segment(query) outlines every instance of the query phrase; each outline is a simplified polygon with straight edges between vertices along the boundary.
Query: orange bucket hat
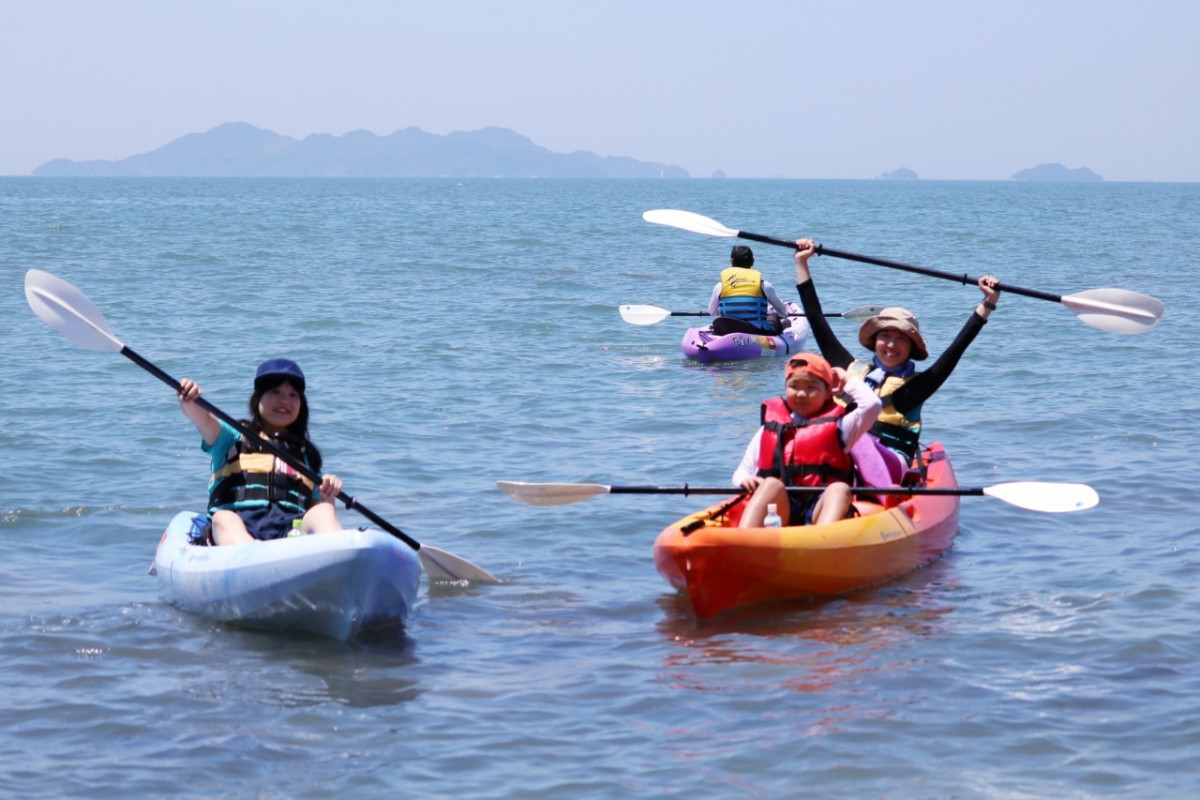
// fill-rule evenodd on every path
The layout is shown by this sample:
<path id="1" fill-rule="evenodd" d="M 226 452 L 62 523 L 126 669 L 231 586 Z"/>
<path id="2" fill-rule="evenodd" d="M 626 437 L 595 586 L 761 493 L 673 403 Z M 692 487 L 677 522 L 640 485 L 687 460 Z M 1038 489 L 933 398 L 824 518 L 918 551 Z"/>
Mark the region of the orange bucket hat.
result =
<path id="1" fill-rule="evenodd" d="M 866 320 L 861 327 L 858 338 L 861 344 L 869 350 L 874 350 L 876 334 L 881 330 L 888 329 L 894 330 L 907 336 L 913 343 L 911 358 L 915 360 L 925 360 L 928 356 L 928 351 L 920 332 L 917 318 L 907 309 L 900 307 L 888 307 Z"/>

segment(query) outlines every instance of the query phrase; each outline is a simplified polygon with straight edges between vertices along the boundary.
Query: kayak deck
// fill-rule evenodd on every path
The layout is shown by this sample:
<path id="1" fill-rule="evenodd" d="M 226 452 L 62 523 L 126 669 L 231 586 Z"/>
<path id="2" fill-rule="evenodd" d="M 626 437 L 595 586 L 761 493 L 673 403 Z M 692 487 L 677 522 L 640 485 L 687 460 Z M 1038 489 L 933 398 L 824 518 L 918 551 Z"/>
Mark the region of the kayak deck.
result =
<path id="1" fill-rule="evenodd" d="M 368 631 L 402 625 L 414 606 L 422 567 L 416 552 L 401 541 L 378 530 L 350 530 L 280 539 L 232 547 L 199 546 L 188 543 L 188 533 L 197 514 L 181 511 L 165 531 L 156 552 L 154 568 L 162 597 L 180 608 L 220 621 L 253 627 L 314 632 L 344 641 Z"/>
<path id="2" fill-rule="evenodd" d="M 705 619 L 733 607 L 772 600 L 844 593 L 891 580 L 935 560 L 951 546 L 957 533 L 959 496 L 922 495 L 910 497 L 892 508 L 861 500 L 857 501 L 858 517 L 830 524 L 775 528 L 738 529 L 745 500 L 736 498 L 689 515 L 663 530 L 653 546 L 657 571 L 675 588 L 688 594 L 696 618 Z M 933 444 L 922 456 L 928 487 L 955 488 L 958 482 L 940 444 Z"/>

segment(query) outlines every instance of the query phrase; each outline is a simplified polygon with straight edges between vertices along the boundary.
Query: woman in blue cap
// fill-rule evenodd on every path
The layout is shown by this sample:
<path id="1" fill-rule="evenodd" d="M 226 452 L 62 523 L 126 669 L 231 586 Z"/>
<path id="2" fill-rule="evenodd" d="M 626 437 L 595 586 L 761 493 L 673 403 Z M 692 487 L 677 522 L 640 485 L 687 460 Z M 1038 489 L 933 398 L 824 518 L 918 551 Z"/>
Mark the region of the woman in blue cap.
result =
<path id="1" fill-rule="evenodd" d="M 179 401 L 182 411 L 195 425 L 203 439 L 202 449 L 213 456 L 208 511 L 212 518 L 212 538 L 217 545 L 235 545 L 289 536 L 294 530 L 306 534 L 341 530 L 334 504 L 343 482 L 333 474 L 322 475 L 320 485 L 314 484 L 278 457 L 247 440 L 242 434 L 195 403 L 202 393 L 197 384 L 186 378 L 180 381 Z M 299 366 L 287 358 L 271 358 L 258 366 L 249 405 L 251 419 L 244 422 L 262 438 L 272 440 L 320 475 L 322 456 L 307 434 L 309 411 L 305 395 L 305 378 Z"/>

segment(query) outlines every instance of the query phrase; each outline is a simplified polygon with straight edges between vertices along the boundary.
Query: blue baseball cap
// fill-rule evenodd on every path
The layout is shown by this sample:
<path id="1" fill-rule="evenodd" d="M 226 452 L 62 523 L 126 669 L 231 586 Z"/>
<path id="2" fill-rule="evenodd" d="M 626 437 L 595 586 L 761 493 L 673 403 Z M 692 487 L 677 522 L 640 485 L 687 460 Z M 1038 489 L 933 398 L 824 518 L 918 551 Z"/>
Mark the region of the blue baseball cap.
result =
<path id="1" fill-rule="evenodd" d="M 258 366 L 255 377 L 255 391 L 261 390 L 261 384 L 267 379 L 275 377 L 286 377 L 295 387 L 299 391 L 303 393 L 305 389 L 305 377 L 298 364 L 291 360 L 284 358 L 273 358 L 265 361 Z"/>

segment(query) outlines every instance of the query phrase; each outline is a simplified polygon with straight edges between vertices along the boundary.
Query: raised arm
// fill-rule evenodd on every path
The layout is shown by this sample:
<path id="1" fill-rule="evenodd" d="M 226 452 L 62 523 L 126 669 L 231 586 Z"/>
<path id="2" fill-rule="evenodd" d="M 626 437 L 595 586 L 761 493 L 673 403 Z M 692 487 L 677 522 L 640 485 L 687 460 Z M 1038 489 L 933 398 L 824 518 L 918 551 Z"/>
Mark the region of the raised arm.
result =
<path id="1" fill-rule="evenodd" d="M 952 343 L 938 358 L 931 367 L 917 374 L 903 386 L 890 396 L 893 407 L 901 413 L 906 413 L 925 402 L 940 388 L 953 372 L 962 356 L 986 323 L 991 312 L 995 309 L 1000 292 L 996 289 L 997 279 L 989 275 L 979 278 L 978 286 L 985 297 L 977 306 Z"/>
<path id="2" fill-rule="evenodd" d="M 844 370 L 835 369 L 835 376 L 840 386 L 840 390 L 848 394 L 853 402 L 851 409 L 838 421 L 844 446 L 848 451 L 859 438 L 870 430 L 880 415 L 882 403 L 880 399 L 870 387 L 859 378 L 845 376 Z"/>
<path id="3" fill-rule="evenodd" d="M 854 357 L 837 339 L 827 319 L 824 315 L 809 270 L 808 261 L 815 251 L 815 243 L 809 239 L 801 239 L 796 242 L 798 248 L 795 255 L 797 290 L 811 331 L 823 356 L 835 367 L 846 368 L 854 361 Z"/>
<path id="4" fill-rule="evenodd" d="M 201 435 L 205 443 L 211 446 L 215 443 L 221 431 L 221 426 L 216 417 L 195 402 L 202 394 L 200 387 L 193 381 L 184 377 L 180 382 L 180 389 L 177 394 L 181 409 L 187 418 L 192 421 Z"/>

